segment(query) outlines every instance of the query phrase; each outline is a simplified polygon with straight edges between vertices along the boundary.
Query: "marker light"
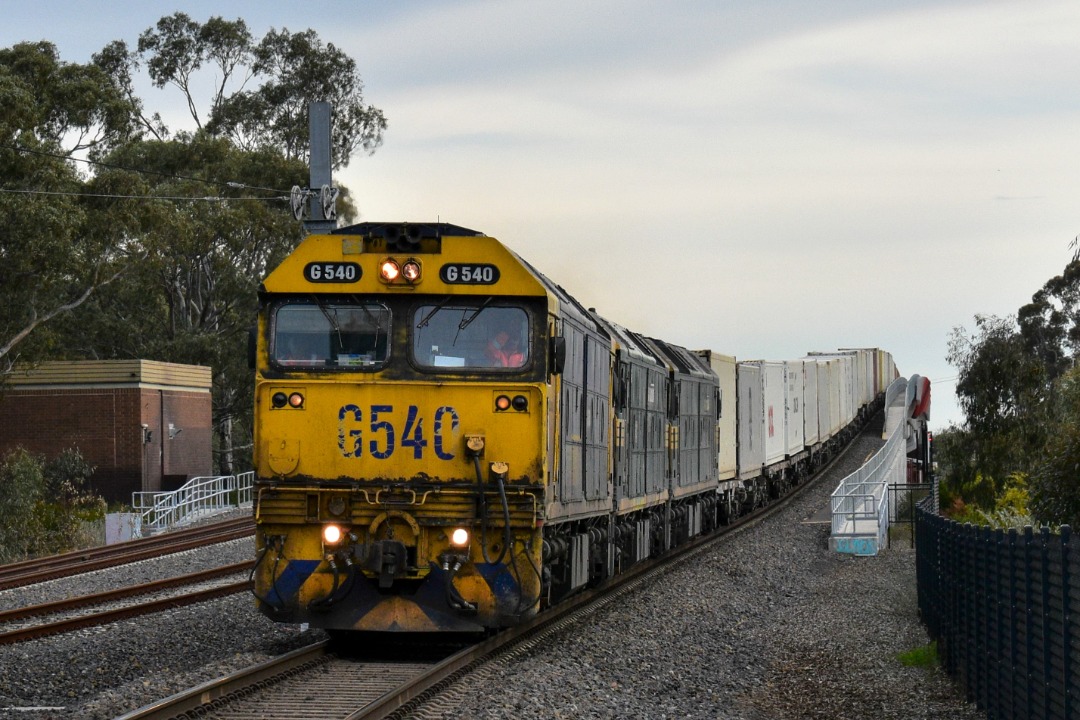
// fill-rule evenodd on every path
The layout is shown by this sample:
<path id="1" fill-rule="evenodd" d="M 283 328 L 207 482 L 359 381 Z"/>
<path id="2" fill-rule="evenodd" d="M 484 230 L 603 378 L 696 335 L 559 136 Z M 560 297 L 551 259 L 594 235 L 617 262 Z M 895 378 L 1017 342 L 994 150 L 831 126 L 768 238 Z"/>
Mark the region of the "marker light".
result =
<path id="1" fill-rule="evenodd" d="M 455 528 L 452 533 L 450 539 L 451 544 L 457 547 L 465 547 L 469 542 L 469 532 L 464 528 Z"/>
<path id="2" fill-rule="evenodd" d="M 323 539 L 326 544 L 331 545 L 335 545 L 339 543 L 343 536 L 343 530 L 337 525 L 330 524 L 323 527 Z"/>
<path id="3" fill-rule="evenodd" d="M 298 392 L 294 392 L 288 396 L 288 401 L 289 405 L 294 408 L 301 408 L 304 403 L 304 399 L 303 395 Z"/>
<path id="4" fill-rule="evenodd" d="M 400 276 L 401 270 L 397 262 L 391 258 L 388 258 L 381 263 L 380 268 L 380 275 L 383 280 L 387 282 L 392 282 Z"/>
<path id="5" fill-rule="evenodd" d="M 419 262 L 415 260 L 409 260 L 401 268 L 402 277 L 410 283 L 415 282 L 419 279 L 421 272 L 421 268 Z"/>
<path id="6" fill-rule="evenodd" d="M 288 400 L 287 395 L 283 392 L 277 392 L 273 394 L 271 399 L 273 407 L 278 408 L 283 408 L 287 404 Z"/>
<path id="7" fill-rule="evenodd" d="M 522 395 L 516 395 L 512 401 L 512 405 L 514 409 L 520 412 L 528 409 L 528 401 L 526 397 Z"/>
<path id="8" fill-rule="evenodd" d="M 498 395 L 495 401 L 496 409 L 499 411 L 505 411 L 509 409 L 511 405 L 511 401 L 509 397 L 505 395 Z"/>

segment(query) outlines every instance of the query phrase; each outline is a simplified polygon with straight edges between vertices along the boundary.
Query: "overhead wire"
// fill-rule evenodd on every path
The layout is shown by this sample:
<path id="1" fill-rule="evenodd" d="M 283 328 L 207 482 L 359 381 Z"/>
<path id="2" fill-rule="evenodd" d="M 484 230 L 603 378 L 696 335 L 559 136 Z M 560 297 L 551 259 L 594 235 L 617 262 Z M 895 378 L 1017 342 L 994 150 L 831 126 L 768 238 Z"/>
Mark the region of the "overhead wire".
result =
<path id="1" fill-rule="evenodd" d="M 206 185 L 225 187 L 235 190 L 256 190 L 264 192 L 271 192 L 279 196 L 270 200 L 281 200 L 282 196 L 286 196 L 292 191 L 248 185 L 234 180 L 208 180 L 204 178 L 181 175 L 122 165 L 84 158 L 78 158 L 61 153 L 20 147 L 0 142 L 0 148 L 35 155 L 56 160 L 69 160 L 123 171 L 143 175 L 152 175 L 174 180 L 187 180 L 193 182 L 201 182 Z M 249 198 L 245 200 L 268 200 L 265 198 Z M 157 195 L 147 195 L 147 198 L 157 198 Z M 186 197 L 177 200 L 188 200 Z"/>
<path id="2" fill-rule="evenodd" d="M 264 196 L 252 197 L 192 196 L 128 195 L 56 191 L 30 190 L 0 188 L 0 193 L 35 195 L 87 197 L 93 198 L 114 199 L 162 200 L 227 202 L 247 200 L 264 201 L 274 201 L 279 202 L 288 200 L 288 197 L 268 197 Z"/>

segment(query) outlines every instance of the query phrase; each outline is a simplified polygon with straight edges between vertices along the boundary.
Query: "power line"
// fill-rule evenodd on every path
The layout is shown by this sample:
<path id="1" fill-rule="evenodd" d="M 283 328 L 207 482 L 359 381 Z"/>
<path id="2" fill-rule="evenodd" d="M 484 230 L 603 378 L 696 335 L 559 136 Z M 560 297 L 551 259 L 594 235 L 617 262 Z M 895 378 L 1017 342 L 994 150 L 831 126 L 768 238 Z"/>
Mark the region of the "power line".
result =
<path id="1" fill-rule="evenodd" d="M 44 151 L 10 145 L 5 143 L 0 143 L 1 148 L 23 153 L 63 160 L 71 160 L 97 166 L 145 175 L 152 175 L 169 179 L 182 180 L 201 183 L 216 186 L 223 186 L 233 189 L 243 189 L 263 191 L 273 193 L 284 196 L 289 194 L 289 190 L 282 190 L 249 185 L 233 181 L 216 181 L 155 171 L 136 168 Z"/>
<path id="2" fill-rule="evenodd" d="M 32 195 L 61 196 L 86 197 L 92 198 L 115 199 L 160 200 L 220 202 L 247 201 L 278 202 L 287 201 L 288 197 L 233 197 L 211 196 L 198 197 L 194 196 L 127 195 L 72 192 L 11 189 L 0 188 L 0 193 Z"/>

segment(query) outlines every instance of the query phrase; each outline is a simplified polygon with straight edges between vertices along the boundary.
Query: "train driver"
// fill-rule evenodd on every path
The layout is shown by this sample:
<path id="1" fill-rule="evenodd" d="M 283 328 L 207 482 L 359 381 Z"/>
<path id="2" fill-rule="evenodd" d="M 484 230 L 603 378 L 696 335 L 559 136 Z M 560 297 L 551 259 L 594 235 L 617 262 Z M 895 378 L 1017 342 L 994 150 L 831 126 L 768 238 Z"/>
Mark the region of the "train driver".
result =
<path id="1" fill-rule="evenodd" d="M 499 327 L 494 336 L 488 343 L 486 353 L 488 359 L 492 366 L 506 368 L 517 368 L 523 366 L 525 362 L 525 355 L 521 350 L 519 340 L 504 327 Z"/>

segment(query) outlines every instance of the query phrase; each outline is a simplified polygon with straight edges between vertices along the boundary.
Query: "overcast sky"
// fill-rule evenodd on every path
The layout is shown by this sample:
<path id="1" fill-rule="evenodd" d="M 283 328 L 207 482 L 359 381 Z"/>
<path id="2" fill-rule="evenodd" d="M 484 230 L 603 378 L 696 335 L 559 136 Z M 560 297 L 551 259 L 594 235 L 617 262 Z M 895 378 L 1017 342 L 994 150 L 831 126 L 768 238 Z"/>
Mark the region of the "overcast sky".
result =
<path id="1" fill-rule="evenodd" d="M 923 374 L 933 380 L 932 428 L 963 420 L 953 396 L 956 370 L 945 361 L 949 334 L 955 326 L 974 327 L 974 314 L 1011 315 L 1068 262 L 1080 217 L 1080 3 L 1069 2 L 673 2 L 623 0 L 426 2 L 108 2 L 43 1 L 5 5 L 0 46 L 44 38 L 56 44 L 63 60 L 82 63 L 113 39 L 135 45 L 140 33 L 177 9 L 204 23 L 211 15 L 244 19 L 257 38 L 272 28 L 312 29 L 357 60 L 369 102 L 384 110 L 389 122 L 384 144 L 373 156 L 358 156 L 335 179 L 355 193 L 364 220 L 448 221 L 495 235 L 590 307 L 622 325 L 693 348 L 706 347 L 744 359 L 785 359 L 840 347 L 884 347 L 893 353 L 902 375 Z M 149 109 L 180 108 L 177 91 L 145 88 Z M 165 115 L 173 129 L 184 126 L 183 115 Z"/>

